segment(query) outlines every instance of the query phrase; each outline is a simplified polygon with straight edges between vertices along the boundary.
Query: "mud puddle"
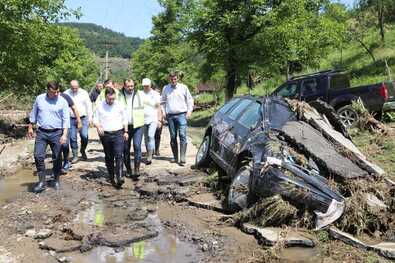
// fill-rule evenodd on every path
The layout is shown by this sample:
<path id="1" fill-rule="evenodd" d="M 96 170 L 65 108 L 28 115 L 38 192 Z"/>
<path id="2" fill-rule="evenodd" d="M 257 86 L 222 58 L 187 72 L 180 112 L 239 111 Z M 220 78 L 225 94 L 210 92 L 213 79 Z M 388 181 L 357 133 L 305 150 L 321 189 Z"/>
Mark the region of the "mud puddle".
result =
<path id="1" fill-rule="evenodd" d="M 158 236 L 152 239 L 135 242 L 125 247 L 121 247 L 115 248 L 102 246 L 96 247 L 85 253 L 75 252 L 63 254 L 73 262 L 86 263 L 114 262 L 118 263 L 129 262 L 192 262 L 198 262 L 203 256 L 197 245 L 185 242 L 178 239 L 176 235 L 163 228 L 159 217 L 151 208 L 147 210 L 145 200 L 139 199 L 121 200 L 108 202 L 95 195 L 91 195 L 85 202 L 92 204 L 92 205 L 77 215 L 74 220 L 82 231 L 92 228 L 107 228 L 116 225 L 120 225 L 129 223 L 134 220 L 136 223 L 145 224 L 153 227 L 158 232 Z"/>
<path id="2" fill-rule="evenodd" d="M 36 177 L 33 176 L 33 171 L 26 169 L 25 170 L 21 170 L 12 176 L 0 177 L 0 205 L 1 205 L 17 197 L 19 193 L 27 191 L 29 186 L 37 181 Z"/>
<path id="3" fill-rule="evenodd" d="M 300 248 L 296 247 L 292 248 L 283 248 L 279 254 L 279 258 L 284 262 L 301 262 L 308 263 L 319 262 L 323 260 L 324 259 L 320 253 L 319 249 L 315 248 Z"/>

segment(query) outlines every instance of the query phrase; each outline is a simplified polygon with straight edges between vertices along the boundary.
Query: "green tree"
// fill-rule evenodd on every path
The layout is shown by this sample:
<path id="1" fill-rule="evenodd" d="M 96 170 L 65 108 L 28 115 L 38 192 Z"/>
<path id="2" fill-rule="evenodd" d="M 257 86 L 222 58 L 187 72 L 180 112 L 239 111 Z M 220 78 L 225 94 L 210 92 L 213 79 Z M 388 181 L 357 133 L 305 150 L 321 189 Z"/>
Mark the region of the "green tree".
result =
<path id="1" fill-rule="evenodd" d="M 133 72 L 136 79 L 141 79 L 145 77 L 149 77 L 160 87 L 166 84 L 168 80 L 168 74 L 172 71 L 181 70 L 186 73 L 183 82 L 193 87 L 197 81 L 198 68 L 201 62 L 201 59 L 194 48 L 185 38 L 186 18 L 190 12 L 187 7 L 188 2 L 180 0 L 160 0 L 159 2 L 163 9 L 163 11 L 152 19 L 153 23 L 152 36 L 142 44 L 138 50 L 133 54 L 132 63 Z"/>
<path id="2" fill-rule="evenodd" d="M 360 11 L 365 12 L 370 12 L 376 15 L 377 27 L 379 28 L 380 36 L 383 43 L 384 43 L 385 37 L 385 25 L 387 22 L 395 20 L 395 1 L 393 0 L 359 0 L 358 4 Z"/>
<path id="3" fill-rule="evenodd" d="M 71 65 L 80 65 L 93 70 L 90 74 L 94 72 L 92 61 L 82 43 L 79 39 L 76 33 L 62 28 L 54 24 L 60 19 L 66 18 L 72 15 L 79 15 L 79 13 L 67 9 L 63 0 L 2 0 L 0 3 L 0 34 L 2 39 L 0 44 L 0 86 L 4 89 L 14 88 L 19 93 L 24 93 L 34 94 L 42 90 L 43 85 L 46 80 L 51 77 L 60 77 L 60 71 L 64 74 L 81 71 L 79 67 L 71 67 Z M 91 78 L 84 75 L 82 82 Z M 81 74 L 74 74 L 74 76 L 81 76 Z"/>

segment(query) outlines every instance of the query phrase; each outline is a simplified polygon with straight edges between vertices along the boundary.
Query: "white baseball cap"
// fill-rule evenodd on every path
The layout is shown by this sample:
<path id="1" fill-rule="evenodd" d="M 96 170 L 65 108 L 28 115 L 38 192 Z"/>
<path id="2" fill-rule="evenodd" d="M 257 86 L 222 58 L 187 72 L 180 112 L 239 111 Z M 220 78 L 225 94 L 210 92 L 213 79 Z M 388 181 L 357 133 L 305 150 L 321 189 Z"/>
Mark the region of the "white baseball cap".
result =
<path id="1" fill-rule="evenodd" d="M 151 80 L 148 78 L 144 78 L 142 81 L 142 86 L 151 86 Z"/>

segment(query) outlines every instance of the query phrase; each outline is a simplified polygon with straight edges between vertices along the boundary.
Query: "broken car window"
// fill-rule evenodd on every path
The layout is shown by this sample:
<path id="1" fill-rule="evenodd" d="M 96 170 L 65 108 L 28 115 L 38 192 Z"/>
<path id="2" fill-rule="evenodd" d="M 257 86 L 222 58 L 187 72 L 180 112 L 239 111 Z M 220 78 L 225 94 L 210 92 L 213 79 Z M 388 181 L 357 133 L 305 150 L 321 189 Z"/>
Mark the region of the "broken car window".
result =
<path id="1" fill-rule="evenodd" d="M 241 125 L 247 128 L 255 128 L 258 122 L 261 118 L 261 113 L 260 108 L 261 110 L 261 104 L 257 102 L 254 102 L 250 105 L 249 105 L 247 109 L 242 115 L 238 121 Z"/>
<path id="2" fill-rule="evenodd" d="M 298 87 L 297 83 L 289 83 L 280 88 L 276 94 L 277 95 L 282 97 L 293 98 L 297 97 L 298 95 Z"/>
<path id="3" fill-rule="evenodd" d="M 229 114 L 229 118 L 233 120 L 237 119 L 244 110 L 251 102 L 252 101 L 247 99 L 243 99 L 236 105 L 237 106 L 233 108 Z"/>
<path id="4" fill-rule="evenodd" d="M 221 108 L 218 112 L 221 112 L 219 113 L 224 114 L 237 103 L 240 99 L 241 98 L 236 98 L 232 100 L 227 103 L 222 107 Z"/>

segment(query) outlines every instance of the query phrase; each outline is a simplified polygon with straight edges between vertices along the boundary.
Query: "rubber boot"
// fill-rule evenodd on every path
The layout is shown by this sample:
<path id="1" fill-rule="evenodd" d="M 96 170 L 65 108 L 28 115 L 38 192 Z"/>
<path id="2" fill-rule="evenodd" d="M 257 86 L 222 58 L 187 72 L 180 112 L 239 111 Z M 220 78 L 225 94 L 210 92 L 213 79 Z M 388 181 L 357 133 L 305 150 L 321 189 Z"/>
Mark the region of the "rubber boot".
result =
<path id="1" fill-rule="evenodd" d="M 86 161 L 88 159 L 86 154 L 85 150 L 81 150 L 80 154 L 81 152 L 81 156 L 82 160 Z"/>
<path id="2" fill-rule="evenodd" d="M 180 166 L 185 166 L 186 162 L 186 156 L 187 144 L 181 144 L 180 147 Z"/>
<path id="3" fill-rule="evenodd" d="M 34 186 L 32 190 L 34 191 L 32 192 L 39 193 L 45 190 L 46 188 L 46 178 L 45 173 L 40 173 L 39 175 L 38 173 L 39 181 L 39 182 Z"/>
<path id="4" fill-rule="evenodd" d="M 71 163 L 74 164 L 78 162 L 78 149 L 72 149 L 72 153 L 73 157 L 72 158 Z"/>
<path id="5" fill-rule="evenodd" d="M 174 144 L 171 144 L 171 148 L 173 155 L 173 160 L 172 162 L 178 163 L 179 159 L 178 158 L 178 145 L 176 144 L 172 145 Z"/>
<path id="6" fill-rule="evenodd" d="M 138 180 L 138 178 L 140 175 L 140 163 L 139 161 L 135 161 L 134 166 L 134 171 L 132 179 L 134 180 Z"/>
<path id="7" fill-rule="evenodd" d="M 123 171 L 123 161 L 124 160 L 120 159 L 115 162 L 117 162 L 116 167 L 116 172 L 117 186 L 118 188 L 122 188 L 120 187 L 124 184 Z"/>
<path id="8" fill-rule="evenodd" d="M 148 165 L 152 164 L 153 150 L 149 150 L 147 154 L 147 160 L 146 164 Z"/>
<path id="9" fill-rule="evenodd" d="M 54 179 L 53 186 L 55 190 L 60 190 L 60 186 L 59 175 L 54 175 Z"/>

